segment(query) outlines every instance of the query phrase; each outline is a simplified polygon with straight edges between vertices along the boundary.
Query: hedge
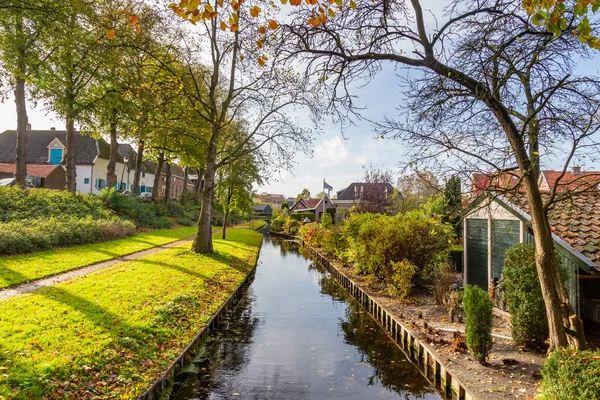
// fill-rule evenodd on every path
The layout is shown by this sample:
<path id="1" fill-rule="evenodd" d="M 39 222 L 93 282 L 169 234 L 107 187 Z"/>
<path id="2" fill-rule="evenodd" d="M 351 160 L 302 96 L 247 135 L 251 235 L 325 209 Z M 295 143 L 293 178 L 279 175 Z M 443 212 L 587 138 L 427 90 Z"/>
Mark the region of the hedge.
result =
<path id="1" fill-rule="evenodd" d="M 121 238 L 132 235 L 136 229 L 133 223 L 114 217 L 107 219 L 94 220 L 90 217 L 86 218 L 69 217 L 60 219 L 53 217 L 41 219 L 30 219 L 0 223 L 0 255 L 19 254 L 53 249 L 59 247 L 64 247 L 98 242 Z"/>

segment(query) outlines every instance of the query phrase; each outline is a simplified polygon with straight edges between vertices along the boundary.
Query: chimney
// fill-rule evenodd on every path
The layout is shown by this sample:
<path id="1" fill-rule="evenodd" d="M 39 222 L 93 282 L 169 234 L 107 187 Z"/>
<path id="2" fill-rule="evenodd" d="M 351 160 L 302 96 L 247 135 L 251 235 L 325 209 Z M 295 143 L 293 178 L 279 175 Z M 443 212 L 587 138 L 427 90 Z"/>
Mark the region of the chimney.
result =
<path id="1" fill-rule="evenodd" d="M 30 123 L 29 122 L 26 126 L 26 130 L 29 131 L 30 131 L 32 127 Z"/>
<path id="2" fill-rule="evenodd" d="M 51 131 L 55 131 L 57 129 L 55 127 L 51 127 L 50 129 Z"/>
<path id="3" fill-rule="evenodd" d="M 571 167 L 573 175 L 581 175 L 581 167 L 579 166 L 573 166 Z"/>

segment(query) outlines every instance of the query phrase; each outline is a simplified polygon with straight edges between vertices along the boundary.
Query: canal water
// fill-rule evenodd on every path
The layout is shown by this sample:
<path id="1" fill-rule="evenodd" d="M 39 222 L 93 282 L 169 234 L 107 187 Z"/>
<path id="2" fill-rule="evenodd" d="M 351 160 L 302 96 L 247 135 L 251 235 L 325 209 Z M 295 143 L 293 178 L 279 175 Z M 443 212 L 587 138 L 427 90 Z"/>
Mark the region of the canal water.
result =
<path id="1" fill-rule="evenodd" d="M 191 364 L 179 375 L 170 395 L 171 399 L 430 399 L 442 399 L 413 365 L 371 318 L 326 272 L 302 254 L 295 243 L 266 235 L 260 254 L 255 278 L 246 295 L 227 319 L 219 333 L 209 338 Z"/>

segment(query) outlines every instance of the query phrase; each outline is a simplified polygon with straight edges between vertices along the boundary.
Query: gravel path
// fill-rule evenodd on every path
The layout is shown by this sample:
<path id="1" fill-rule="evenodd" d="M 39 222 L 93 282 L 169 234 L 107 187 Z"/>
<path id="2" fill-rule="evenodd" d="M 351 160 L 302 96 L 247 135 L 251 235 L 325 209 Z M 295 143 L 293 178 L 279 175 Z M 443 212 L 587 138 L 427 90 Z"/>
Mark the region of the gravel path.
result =
<path id="1" fill-rule="evenodd" d="M 8 288 L 0 289 L 0 301 L 37 290 L 46 287 L 78 277 L 121 263 L 137 259 L 143 257 L 171 248 L 176 247 L 185 243 L 192 241 L 193 237 L 187 238 L 127 255 L 87 266 L 30 282 Z"/>

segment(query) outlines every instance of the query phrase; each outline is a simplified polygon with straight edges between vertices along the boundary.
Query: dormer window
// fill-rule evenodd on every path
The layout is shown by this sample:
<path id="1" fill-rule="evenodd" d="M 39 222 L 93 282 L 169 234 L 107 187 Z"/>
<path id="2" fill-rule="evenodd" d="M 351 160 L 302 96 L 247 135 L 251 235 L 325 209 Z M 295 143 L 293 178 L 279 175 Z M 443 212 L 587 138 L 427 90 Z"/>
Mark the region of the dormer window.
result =
<path id="1" fill-rule="evenodd" d="M 57 137 L 48 146 L 49 151 L 48 155 L 49 165 L 58 165 L 62 163 L 64 155 L 64 151 L 65 147 Z"/>

